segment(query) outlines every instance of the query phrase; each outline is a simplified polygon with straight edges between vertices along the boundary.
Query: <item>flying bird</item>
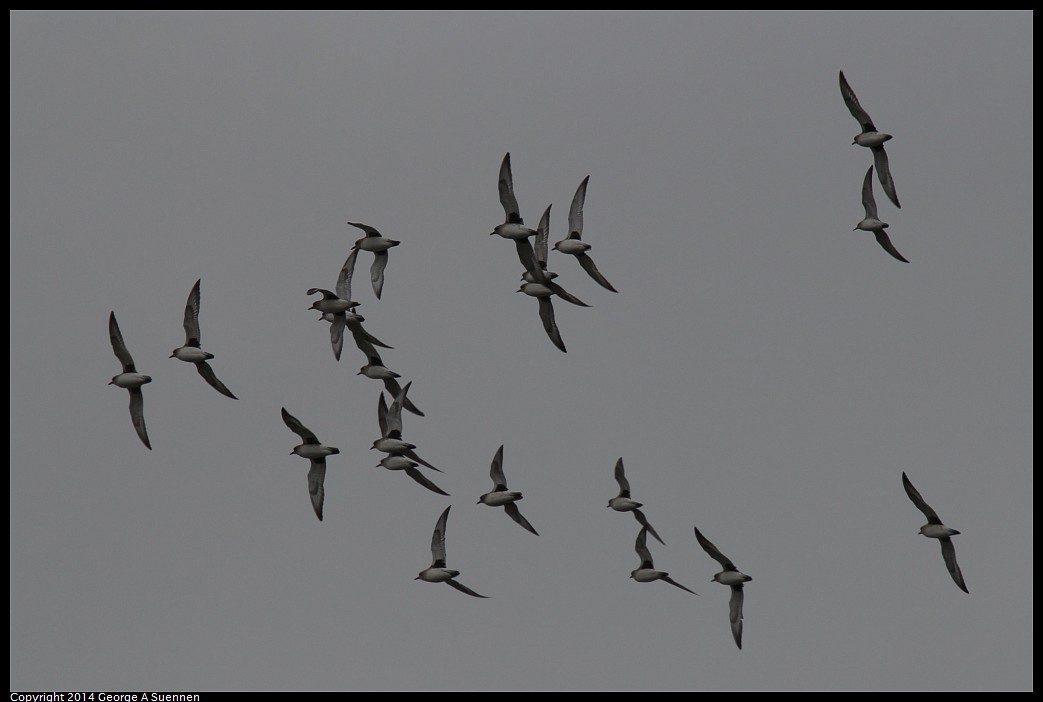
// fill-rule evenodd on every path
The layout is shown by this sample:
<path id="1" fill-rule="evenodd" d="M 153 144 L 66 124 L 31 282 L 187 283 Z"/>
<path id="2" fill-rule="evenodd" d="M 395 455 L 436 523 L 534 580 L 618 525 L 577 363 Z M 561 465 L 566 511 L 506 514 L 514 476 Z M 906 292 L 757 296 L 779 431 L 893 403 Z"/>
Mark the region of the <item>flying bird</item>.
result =
<path id="1" fill-rule="evenodd" d="M 281 413 L 283 421 L 289 429 L 301 437 L 303 443 L 295 446 L 290 455 L 297 455 L 310 460 L 311 464 L 308 476 L 309 491 L 313 508 L 319 520 L 323 521 L 324 483 L 326 471 L 326 457 L 341 453 L 338 448 L 321 444 L 314 433 L 307 428 L 295 417 L 282 408 Z"/>
<path id="2" fill-rule="evenodd" d="M 635 549 L 641 560 L 640 567 L 632 571 L 630 577 L 639 582 L 651 582 L 657 580 L 662 580 L 694 595 L 698 594 L 670 578 L 668 573 L 656 570 L 646 544 L 646 536 L 648 529 L 643 526 L 636 540 Z"/>
<path id="3" fill-rule="evenodd" d="M 552 343 L 563 352 L 567 352 L 556 322 L 551 297 L 557 296 L 579 306 L 589 306 L 553 281 L 557 274 L 546 269 L 546 242 L 549 225 L 550 205 L 543 214 L 538 226 L 537 245 L 535 250 L 526 239 L 518 242 L 519 257 L 525 269 L 522 279 L 522 284 L 518 291 L 537 298 L 539 305 L 539 314 L 545 330 Z"/>
<path id="4" fill-rule="evenodd" d="M 348 222 L 349 225 L 363 230 L 367 236 L 358 239 L 354 244 L 354 249 L 372 252 L 375 256 L 370 272 L 372 285 L 376 297 L 380 300 L 384 281 L 384 272 L 388 258 L 388 249 L 398 245 L 402 242 L 382 236 L 378 230 L 366 224 L 354 222 Z"/>
<path id="5" fill-rule="evenodd" d="M 860 230 L 873 232 L 878 243 L 893 257 L 903 262 L 909 262 L 896 249 L 885 231 L 890 225 L 881 221 L 878 217 L 876 205 L 872 190 L 872 178 L 873 166 L 870 166 L 865 177 L 862 190 L 862 201 L 865 211 L 865 218 L 856 225 L 853 231 Z"/>
<path id="6" fill-rule="evenodd" d="M 446 524 L 451 504 L 440 515 L 432 536 L 431 548 L 433 560 L 431 566 L 420 572 L 415 579 L 435 583 L 444 582 L 452 587 L 473 597 L 482 598 L 487 597 L 477 593 L 455 580 L 460 573 L 459 571 L 446 568 L 445 536 Z"/>
<path id="7" fill-rule="evenodd" d="M 956 560 L 955 550 L 950 537 L 961 533 L 960 532 L 944 525 L 937 514 L 925 501 L 903 471 L 902 478 L 904 487 L 907 494 L 914 504 L 926 517 L 928 522 L 920 528 L 919 533 L 929 538 L 938 539 L 946 566 L 952 578 L 959 588 L 965 592 L 969 593 L 961 570 Z"/>
<path id="8" fill-rule="evenodd" d="M 695 527 L 695 534 L 698 542 L 705 552 L 721 564 L 723 570 L 713 576 L 713 581 L 731 587 L 731 593 L 729 609 L 729 615 L 733 637 L 740 651 L 742 647 L 744 583 L 751 581 L 751 577 L 739 571 L 727 557 Z"/>
<path id="9" fill-rule="evenodd" d="M 233 399 L 239 399 L 216 376 L 212 368 L 207 361 L 214 358 L 213 354 L 200 350 L 200 333 L 198 319 L 200 303 L 200 286 L 201 280 L 197 280 L 190 292 L 186 305 L 183 325 L 186 336 L 185 344 L 181 347 L 174 349 L 170 357 L 194 364 L 198 372 L 206 381 L 210 385 L 222 394 Z"/>
<path id="10" fill-rule="evenodd" d="M 132 423 L 138 436 L 148 449 L 152 449 L 147 432 L 143 415 L 143 397 L 141 389 L 142 385 L 152 382 L 152 377 L 137 372 L 134 362 L 127 348 L 113 311 L 110 311 L 109 324 L 109 332 L 112 348 L 123 369 L 121 373 L 113 376 L 109 383 L 128 390 L 130 395 L 129 406 Z"/>
<path id="11" fill-rule="evenodd" d="M 320 288 L 310 288 L 306 294 L 322 293 L 322 297 L 312 303 L 309 309 L 315 309 L 323 315 L 319 318 L 331 323 L 331 344 L 337 361 L 339 362 L 343 346 L 343 331 L 348 322 L 346 317 L 349 313 L 359 320 L 364 319 L 352 312 L 360 303 L 351 300 L 351 283 L 358 250 L 353 248 L 347 259 L 341 268 L 334 291 Z"/>
<path id="12" fill-rule="evenodd" d="M 892 135 L 879 132 L 866 112 L 862 107 L 841 70 L 839 76 L 840 89 L 845 103 L 853 117 L 859 122 L 862 132 L 855 136 L 852 144 L 870 148 L 873 154 L 874 160 L 880 182 L 887 196 L 897 207 L 901 207 L 896 192 L 894 183 L 890 172 L 888 158 L 883 146 L 886 141 L 892 139 Z"/>
<path id="13" fill-rule="evenodd" d="M 394 456 L 401 456 L 438 472 L 443 472 L 418 456 L 414 450 L 417 446 L 402 440 L 402 428 L 401 413 L 411 382 L 399 391 L 389 409 L 381 392 L 378 403 L 378 421 L 381 432 L 381 438 L 374 441 L 371 450 L 376 449 Z"/>
<path id="14" fill-rule="evenodd" d="M 644 504 L 631 499 L 630 483 L 625 476 L 622 458 L 618 458 L 614 471 L 615 479 L 621 488 L 618 495 L 608 501 L 607 507 L 619 512 L 632 512 L 640 525 L 662 544 L 666 545 L 639 508 Z"/>
<path id="15" fill-rule="evenodd" d="M 495 507 L 503 506 L 506 513 L 517 523 L 531 533 L 538 535 L 538 533 L 521 513 L 515 503 L 523 497 L 520 491 L 508 491 L 502 465 L 503 459 L 503 444 L 497 451 L 491 464 L 490 475 L 494 483 L 494 487 L 492 491 L 482 495 L 477 504 L 484 504 Z"/>
<path id="16" fill-rule="evenodd" d="M 574 196 L 570 209 L 568 218 L 569 232 L 567 238 L 554 243 L 554 249 L 560 252 L 573 255 L 591 278 L 604 288 L 613 292 L 618 292 L 597 268 L 593 261 L 587 253 L 591 249 L 591 245 L 582 241 L 583 219 L 583 209 L 589 178 L 589 174 L 581 183 Z"/>

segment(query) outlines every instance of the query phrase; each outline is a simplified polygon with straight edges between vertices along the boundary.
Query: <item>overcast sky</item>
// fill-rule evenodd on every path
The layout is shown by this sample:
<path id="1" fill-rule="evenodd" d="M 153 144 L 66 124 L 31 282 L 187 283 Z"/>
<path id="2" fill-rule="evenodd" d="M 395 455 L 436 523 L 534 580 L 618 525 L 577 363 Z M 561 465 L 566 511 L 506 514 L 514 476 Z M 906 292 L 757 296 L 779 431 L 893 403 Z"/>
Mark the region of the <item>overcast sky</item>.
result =
<path id="1" fill-rule="evenodd" d="M 1033 688 L 1033 203 L 1033 15 L 1024 13 L 21 13 L 10 14 L 11 430 L 11 689 L 167 689 L 1028 690 Z M 332 286 L 358 232 L 347 221 L 366 222 L 394 239 L 381 301 L 368 285 L 369 253 L 361 254 L 352 295 L 425 417 L 404 414 L 404 437 L 445 474 L 425 473 L 453 496 L 447 499 L 376 465 L 378 381 L 355 375 L 366 359 L 348 338 L 339 364 L 305 290 Z M 570 257 L 552 251 L 549 267 L 590 309 L 554 302 L 567 355 L 546 338 L 534 299 L 516 293 L 521 268 L 512 242 L 488 235 L 503 220 L 496 175 L 509 150 L 521 213 L 531 227 L 552 202 L 551 243 L 565 237 L 568 202 L 588 174 L 584 238 L 618 295 L 597 286 Z M 839 94 L 840 69 L 882 132 L 902 209 L 875 195 L 902 264 L 856 226 L 870 151 L 850 144 L 859 129 Z M 667 544 L 648 543 L 657 567 L 700 594 L 632 580 L 638 522 L 606 508 L 619 456 L 646 515 Z M 152 452 L 133 433 L 125 390 L 105 385 L 120 369 L 106 331 L 113 310 L 139 370 L 154 377 L 143 393 Z M 341 454 L 328 458 L 324 522 L 315 519 L 307 493 L 308 461 L 288 454 L 299 440 L 279 419 L 283 406 Z M 170 352 L 183 343 L 183 305 L 200 277 L 202 346 L 238 402 L 220 395 Z M 744 650 L 730 639 L 727 588 L 710 581 L 720 567 L 697 546 L 695 525 L 754 580 L 746 586 Z M 958 590 L 900 482 L 903 470 L 949 526 L 970 594 Z M 448 504 L 447 564 L 486 601 L 413 578 L 430 563 L 431 530 Z M 505 476 L 538 537 L 476 500 L 491 488 L 488 463 L 503 443 Z"/>

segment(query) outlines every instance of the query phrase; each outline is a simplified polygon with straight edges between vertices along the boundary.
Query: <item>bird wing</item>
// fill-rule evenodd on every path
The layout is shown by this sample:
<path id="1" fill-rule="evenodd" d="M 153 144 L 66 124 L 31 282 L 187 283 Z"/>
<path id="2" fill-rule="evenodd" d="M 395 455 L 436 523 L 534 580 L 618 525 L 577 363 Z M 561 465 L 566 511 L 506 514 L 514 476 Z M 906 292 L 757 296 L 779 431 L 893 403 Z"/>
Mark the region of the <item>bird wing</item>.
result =
<path id="1" fill-rule="evenodd" d="M 878 175 L 879 180 L 888 198 L 899 208 L 901 207 L 899 202 L 891 173 L 889 167 L 888 157 L 882 145 L 871 148 L 874 156 L 874 162 Z"/>
<path id="2" fill-rule="evenodd" d="M 551 301 L 549 297 L 538 297 L 539 307 L 539 315 L 543 323 L 544 328 L 553 344 L 562 351 L 567 352 L 555 320 L 553 308 Z"/>
<path id="3" fill-rule="evenodd" d="M 402 452 L 402 455 L 428 468 L 440 472 L 444 472 L 418 456 L 413 449 L 408 449 Z"/>
<path id="4" fill-rule="evenodd" d="M 717 547 L 711 542 L 695 527 L 695 534 L 698 542 L 705 552 L 720 564 L 726 570 L 738 570 L 727 557 L 723 555 Z"/>
<path id="5" fill-rule="evenodd" d="M 955 583 L 965 592 L 969 593 L 961 570 L 956 560 L 954 545 L 949 537 L 940 538 L 941 549 L 946 566 Z"/>
<path id="6" fill-rule="evenodd" d="M 635 544 L 635 550 L 642 562 L 642 567 L 645 567 L 645 563 L 650 568 L 654 568 L 652 557 L 646 545 L 646 535 L 648 531 L 647 527 L 642 527 L 642 528 L 637 537 Z"/>
<path id="7" fill-rule="evenodd" d="M 379 231 L 373 227 L 362 223 L 352 222 L 347 223 L 352 226 L 360 229 L 364 231 L 367 237 L 382 237 Z"/>
<path id="8" fill-rule="evenodd" d="M 590 177 L 589 175 L 583 179 L 577 190 L 571 204 L 568 217 L 569 237 L 578 239 L 581 238 L 583 229 L 583 208 L 585 200 L 587 185 Z"/>
<path id="9" fill-rule="evenodd" d="M 378 421 L 382 438 L 387 438 L 389 434 L 389 426 L 387 418 L 388 410 L 383 391 L 382 393 L 381 391 L 378 403 Z"/>
<path id="10" fill-rule="evenodd" d="M 445 496 L 449 496 L 449 494 L 440 488 L 422 474 L 414 467 L 405 467 L 404 472 L 415 481 L 431 491 Z"/>
<path id="11" fill-rule="evenodd" d="M 743 614 L 742 614 L 744 595 L 742 583 L 731 586 L 731 594 L 729 606 L 729 615 L 733 637 L 740 650 L 742 646 Z"/>
<path id="12" fill-rule="evenodd" d="M 620 496 L 629 497 L 630 495 L 630 485 L 625 475 L 624 470 L 623 459 L 619 458 L 615 464 L 614 475 L 616 480 L 620 487 Z"/>
<path id="13" fill-rule="evenodd" d="M 550 212 L 552 206 L 548 205 L 541 218 L 537 227 L 535 241 L 534 250 L 537 261 L 541 265 L 541 269 L 546 267 L 548 255 L 549 223 Z"/>
<path id="14" fill-rule="evenodd" d="M 543 284 L 559 297 L 575 305 L 580 306 L 589 307 L 589 305 L 567 291 L 558 284 L 551 281 L 545 281 Z"/>
<path id="15" fill-rule="evenodd" d="M 516 504 L 516 503 L 511 502 L 504 505 L 504 510 L 514 521 L 533 534 L 538 535 L 538 533 L 520 512 Z"/>
<path id="16" fill-rule="evenodd" d="M 863 184 L 861 198 L 865 211 L 866 219 L 878 219 L 877 208 L 872 190 L 872 180 L 873 166 L 870 166 L 865 176 Z"/>
<path id="17" fill-rule="evenodd" d="M 542 277 L 542 269 L 537 259 L 533 245 L 527 237 L 522 239 L 515 239 L 515 243 L 519 259 L 524 269 L 533 275 L 535 280 L 540 280 Z"/>
<path id="18" fill-rule="evenodd" d="M 903 262 L 909 262 L 897 250 L 894 246 L 885 230 L 881 229 L 877 229 L 873 231 L 877 241 L 891 256 Z"/>
<path id="19" fill-rule="evenodd" d="M 130 395 L 129 405 L 129 409 L 133 425 L 139 437 L 147 448 L 152 449 L 146 429 L 143 413 L 143 395 L 140 388 L 133 388 L 128 390 Z"/>
<path id="20" fill-rule="evenodd" d="M 581 252 L 575 255 L 581 266 L 593 280 L 603 287 L 613 292 L 618 292 L 597 268 L 590 256 L 583 252 Z"/>
<path id="21" fill-rule="evenodd" d="M 490 476 L 497 488 L 501 486 L 506 490 L 506 482 L 502 466 L 503 456 L 503 444 L 498 449 L 492 461 L 490 471 Z"/>
<path id="22" fill-rule="evenodd" d="M 332 348 L 335 355 L 335 359 L 339 361 L 341 357 L 343 346 L 343 334 L 346 323 L 346 317 L 344 313 L 334 315 L 334 320 L 331 324 L 330 331 Z"/>
<path id="23" fill-rule="evenodd" d="M 661 579 L 673 585 L 694 595 L 699 595 L 696 592 L 682 585 L 674 580 L 673 580 L 669 575 L 663 574 Z"/>
<path id="24" fill-rule="evenodd" d="M 384 282 L 384 273 L 388 260 L 388 255 L 386 251 L 375 252 L 374 260 L 371 266 L 370 273 L 372 286 L 377 299 L 380 299 Z"/>
<path id="25" fill-rule="evenodd" d="M 323 521 L 324 485 L 326 470 L 325 460 L 321 458 L 311 460 L 311 467 L 308 474 L 309 491 L 313 508 L 319 520 Z"/>
<path id="26" fill-rule="evenodd" d="M 198 372 L 212 387 L 222 394 L 233 399 L 238 399 L 216 376 L 211 366 L 205 360 L 195 364 Z"/>
<path id="27" fill-rule="evenodd" d="M 443 511 L 438 520 L 432 536 L 431 548 L 433 560 L 436 563 L 440 562 L 444 565 L 446 559 L 445 542 L 445 537 L 447 520 L 451 505 Z"/>
<path id="28" fill-rule="evenodd" d="M 839 77 L 840 89 L 845 103 L 853 117 L 858 121 L 864 132 L 871 131 L 877 131 L 866 111 L 861 106 L 856 96 L 847 81 L 841 70 Z"/>
<path id="29" fill-rule="evenodd" d="M 387 417 L 387 424 L 389 433 L 397 430 L 401 436 L 402 428 L 401 412 L 406 401 L 406 396 L 411 385 L 411 381 L 398 390 L 392 403 L 388 410 Z M 385 383 L 392 382 L 397 388 L 397 383 L 392 379 L 388 379 Z"/>
<path id="30" fill-rule="evenodd" d="M 498 182 L 499 199 L 505 211 L 506 218 L 504 222 L 511 223 L 521 223 L 522 221 L 517 200 L 514 193 L 512 172 L 511 170 L 510 153 L 507 152 L 501 164 Z"/>
<path id="31" fill-rule="evenodd" d="M 293 432 L 297 434 L 307 443 L 319 443 L 315 434 L 301 424 L 299 420 L 285 410 L 285 408 L 281 408 L 281 413 L 283 421 Z"/>
<path id="32" fill-rule="evenodd" d="M 189 346 L 200 347 L 200 333 L 198 321 L 198 317 L 200 304 L 200 289 L 201 279 L 198 279 L 190 292 L 186 305 L 183 324 L 186 336 L 185 346 Z"/>
<path id="33" fill-rule="evenodd" d="M 481 595 L 468 588 L 454 579 L 449 579 L 444 582 L 455 589 L 477 598 L 487 598 L 487 596 Z"/>
<path id="34" fill-rule="evenodd" d="M 359 249 L 353 247 L 338 276 L 336 287 L 336 294 L 339 298 L 347 301 L 351 301 L 351 286 Z"/>
<path id="35" fill-rule="evenodd" d="M 126 346 L 116 319 L 113 312 L 110 312 L 109 325 L 109 332 L 111 345 L 116 356 L 122 365 L 124 373 L 135 373 L 136 371 L 134 362 Z"/>
<path id="36" fill-rule="evenodd" d="M 902 477 L 904 487 L 907 494 L 914 504 L 928 519 L 928 523 L 941 525 L 942 522 L 938 515 L 924 500 L 921 495 L 908 478 L 904 471 Z"/>

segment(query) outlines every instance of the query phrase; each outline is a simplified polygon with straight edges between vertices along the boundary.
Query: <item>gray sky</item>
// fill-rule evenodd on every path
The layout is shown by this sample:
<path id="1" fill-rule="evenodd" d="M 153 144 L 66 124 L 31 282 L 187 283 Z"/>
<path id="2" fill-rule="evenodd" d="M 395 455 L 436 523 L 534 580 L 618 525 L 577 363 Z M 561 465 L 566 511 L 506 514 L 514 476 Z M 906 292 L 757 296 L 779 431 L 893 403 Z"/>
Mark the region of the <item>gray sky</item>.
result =
<path id="1" fill-rule="evenodd" d="M 1031 13 L 872 13 L 835 14 L 11 13 L 11 689 L 47 689 L 1032 689 L 1033 39 Z M 404 436 L 446 474 L 434 476 L 451 500 L 376 466 L 378 382 L 354 375 L 365 359 L 348 338 L 339 364 L 304 291 L 332 285 L 358 233 L 344 222 L 364 221 L 403 243 L 391 251 L 382 301 L 368 287 L 369 254 L 361 255 L 353 292 L 370 332 L 395 347 L 383 355 L 427 417 L 404 416 Z M 509 150 L 522 214 L 532 227 L 552 202 L 551 241 L 562 239 L 571 195 L 589 173 L 584 239 L 618 296 L 600 288 L 570 259 L 553 251 L 550 266 L 589 309 L 555 303 L 566 355 L 545 337 L 533 299 L 515 293 L 521 270 L 512 243 L 487 234 L 503 219 L 495 178 Z M 883 132 L 902 210 L 876 191 L 881 216 L 909 265 L 892 260 L 857 224 L 869 151 L 850 144 L 858 129 L 838 91 L 840 69 Z M 656 564 L 702 597 L 658 583 L 634 583 L 636 520 L 605 508 L 620 455 L 637 498 L 667 546 L 649 541 Z M 297 441 L 278 416 L 283 405 L 342 454 L 329 458 L 324 523 L 314 518 L 307 494 L 307 461 L 288 455 Z M 105 385 L 120 370 L 106 332 L 113 309 L 139 369 L 155 379 L 143 389 L 151 452 L 133 434 L 125 391 Z M 201 336 L 217 374 L 242 400 L 224 398 L 169 352 L 183 343 L 183 305 L 196 278 L 202 278 Z M 695 543 L 696 525 L 747 573 L 744 651 L 731 642 L 727 589 L 709 581 L 719 567 Z M 904 470 L 949 526 L 971 594 L 958 591 L 900 483 Z M 448 562 L 485 601 L 412 578 L 430 563 L 430 531 L 448 503 Z M 506 476 L 538 538 L 476 500 L 491 487 L 488 464 L 501 443 Z"/>

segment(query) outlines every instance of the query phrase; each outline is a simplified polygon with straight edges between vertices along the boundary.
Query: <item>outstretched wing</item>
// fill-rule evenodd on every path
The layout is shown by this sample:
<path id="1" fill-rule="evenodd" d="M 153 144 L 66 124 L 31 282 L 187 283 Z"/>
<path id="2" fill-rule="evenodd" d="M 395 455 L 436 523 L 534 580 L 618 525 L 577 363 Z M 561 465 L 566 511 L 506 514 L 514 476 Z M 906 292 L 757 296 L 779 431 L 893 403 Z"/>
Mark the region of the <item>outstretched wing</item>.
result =
<path id="1" fill-rule="evenodd" d="M 309 491 L 313 508 L 319 520 L 323 521 L 324 487 L 324 482 L 326 471 L 326 467 L 325 460 L 320 458 L 311 460 L 311 467 L 308 474 Z"/>
<path id="2" fill-rule="evenodd" d="M 503 455 L 503 444 L 498 449 L 492 461 L 490 471 L 490 476 L 494 483 L 495 489 L 506 489 L 506 483 L 502 467 Z"/>
<path id="3" fill-rule="evenodd" d="M 147 448 L 152 449 L 147 433 L 143 413 L 143 395 L 140 388 L 132 388 L 128 390 L 130 395 L 129 409 L 133 425 L 139 437 Z"/>
<path id="4" fill-rule="evenodd" d="M 225 385 L 224 383 L 217 378 L 211 366 L 205 360 L 195 364 L 198 372 L 212 387 L 222 394 L 233 399 L 238 399 Z"/>
<path id="5" fill-rule="evenodd" d="M 447 520 L 451 505 L 443 511 L 438 520 L 432 536 L 431 549 L 434 564 L 440 563 L 443 568 L 446 560 L 445 537 Z"/>
<path id="6" fill-rule="evenodd" d="M 892 176 L 890 171 L 888 158 L 883 146 L 879 145 L 871 148 L 874 156 L 874 161 L 880 182 L 888 198 L 894 203 L 896 207 L 901 207 L 897 195 Z"/>
<path id="7" fill-rule="evenodd" d="M 520 512 L 515 502 L 511 502 L 504 505 L 505 512 L 517 523 L 528 531 L 538 536 L 538 533 Z"/>
<path id="8" fill-rule="evenodd" d="M 840 71 L 839 76 L 840 89 L 845 103 L 853 117 L 857 120 L 862 128 L 863 132 L 872 131 L 877 131 L 869 116 L 860 104 L 857 97 L 854 93 L 847 81 L 842 71 Z"/>
<path id="9" fill-rule="evenodd" d="M 505 223 L 522 223 L 518 203 L 514 193 L 513 180 L 510 158 L 510 153 L 507 152 L 501 164 L 498 183 L 499 199 L 505 211 L 506 218 Z"/>
<path id="10" fill-rule="evenodd" d="M 468 588 L 454 579 L 444 581 L 449 585 L 455 589 L 477 598 L 487 598 L 487 596 L 481 595 Z"/>
<path id="11" fill-rule="evenodd" d="M 969 593 L 961 570 L 956 560 L 954 545 L 949 537 L 940 538 L 941 549 L 946 566 L 955 583 L 965 592 Z"/>
<path id="12" fill-rule="evenodd" d="M 388 260 L 388 255 L 386 251 L 375 252 L 375 257 L 370 270 L 371 281 L 373 289 L 377 299 L 381 299 L 382 290 L 384 282 L 384 273 Z"/>
<path id="13" fill-rule="evenodd" d="M 886 251 L 895 258 L 903 262 L 909 262 L 895 248 L 885 230 L 881 229 L 873 230 L 877 241 L 882 247 Z"/>
<path id="14" fill-rule="evenodd" d="M 740 651 L 742 647 L 743 613 L 742 615 L 744 595 L 743 586 L 740 582 L 739 584 L 731 586 L 732 591 L 729 606 L 729 615 L 733 637 Z"/>
<path id="15" fill-rule="evenodd" d="M 587 186 L 590 176 L 588 175 L 582 181 L 575 194 L 570 207 L 568 219 L 569 233 L 569 238 L 581 238 L 583 229 L 583 210 L 585 199 Z"/>
<path id="16" fill-rule="evenodd" d="M 110 311 L 109 326 L 110 341 L 114 352 L 116 356 L 122 365 L 124 373 L 135 373 L 136 371 L 134 362 L 126 346 L 113 311 Z"/>
<path id="17" fill-rule="evenodd" d="M 286 411 L 285 408 L 281 408 L 281 413 L 283 421 L 293 432 L 297 434 L 303 439 L 305 443 L 319 443 L 315 434 L 304 426 L 298 419 Z"/>
<path id="18" fill-rule="evenodd" d="M 723 555 L 717 547 L 711 542 L 695 527 L 695 534 L 698 542 L 705 552 L 718 562 L 726 570 L 737 570 L 733 563 L 727 557 Z"/>
<path id="19" fill-rule="evenodd" d="M 336 287 L 336 294 L 339 298 L 347 301 L 351 301 L 351 286 L 359 249 L 353 247 L 351 252 L 345 262 L 338 276 Z"/>
<path id="20" fill-rule="evenodd" d="M 908 478 L 904 471 L 902 474 L 903 485 L 907 494 L 917 508 L 927 517 L 928 523 L 941 525 L 942 522 L 938 515 L 924 500 L 921 495 Z"/>
<path id="21" fill-rule="evenodd" d="M 537 262 L 540 266 L 541 270 L 546 267 L 548 256 L 549 224 L 550 211 L 552 206 L 548 205 L 541 218 L 536 231 L 534 250 Z"/>
<path id="22" fill-rule="evenodd" d="M 574 254 L 581 266 L 591 278 L 604 288 L 613 292 L 618 292 L 597 268 L 590 256 L 583 252 Z"/>
<path id="23" fill-rule="evenodd" d="M 694 595 L 698 595 L 698 593 L 684 586 L 677 582 L 667 575 L 662 575 L 661 579 L 670 584 Z"/>
<path id="24" fill-rule="evenodd" d="M 200 333 L 198 321 L 198 317 L 200 304 L 200 290 L 201 278 L 194 284 L 187 301 L 184 316 L 184 320 L 183 324 L 186 336 L 185 346 L 189 346 L 200 347 Z"/>
<path id="25" fill-rule="evenodd" d="M 347 223 L 352 226 L 360 229 L 364 231 L 367 237 L 381 237 L 380 231 L 371 226 L 363 223 L 351 222 Z"/>
<path id="26" fill-rule="evenodd" d="M 415 481 L 431 491 L 445 496 L 449 496 L 449 494 L 440 488 L 422 474 L 414 467 L 411 466 L 404 469 L 406 474 Z"/>
<path id="27" fill-rule="evenodd" d="M 626 497 L 630 497 L 630 485 L 626 477 L 624 471 L 623 459 L 620 457 L 617 461 L 614 471 L 615 480 L 616 480 L 620 487 L 620 496 Z"/>
<path id="28" fill-rule="evenodd" d="M 861 194 L 862 203 L 865 211 L 865 215 L 867 219 L 878 219 L 877 208 L 872 190 L 872 180 L 873 166 L 870 166 L 865 176 Z"/>
<path id="29" fill-rule="evenodd" d="M 646 535 L 648 531 L 647 527 L 642 527 L 637 537 L 635 544 L 635 549 L 642 563 L 642 567 L 654 568 L 652 557 L 646 545 Z"/>
<path id="30" fill-rule="evenodd" d="M 549 297 L 538 297 L 539 309 L 539 315 L 543 323 L 544 328 L 553 344 L 563 352 L 567 352 L 556 323 L 552 303 Z"/>

